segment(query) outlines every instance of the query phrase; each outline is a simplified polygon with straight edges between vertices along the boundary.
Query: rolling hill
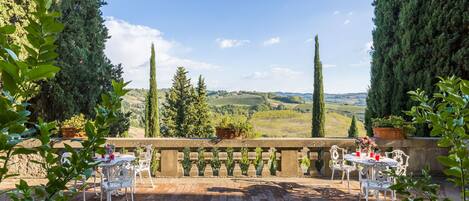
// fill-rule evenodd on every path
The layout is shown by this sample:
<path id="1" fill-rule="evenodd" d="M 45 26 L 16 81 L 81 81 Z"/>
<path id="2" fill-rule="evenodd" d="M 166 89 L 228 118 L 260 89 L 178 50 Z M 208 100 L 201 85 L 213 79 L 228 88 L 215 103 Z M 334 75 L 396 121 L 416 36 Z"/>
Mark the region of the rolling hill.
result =
<path id="1" fill-rule="evenodd" d="M 213 91 L 209 91 L 208 102 L 210 106 L 219 106 L 230 105 L 247 108 L 262 105 L 269 105 L 272 109 L 277 108 L 281 105 L 284 109 L 278 110 L 260 111 L 253 114 L 251 121 L 254 126 L 256 131 L 260 132 L 262 136 L 275 137 L 309 137 L 311 129 L 311 110 L 312 106 L 311 99 L 311 94 L 305 93 L 298 93 L 278 92 L 272 93 L 250 92 L 243 91 L 239 92 Z M 348 94 L 325 94 L 327 112 L 326 117 L 326 135 L 333 137 L 342 137 L 347 135 L 347 131 L 350 124 L 352 115 L 356 115 L 360 121 L 358 123 L 360 134 L 364 134 L 363 122 L 365 107 L 362 103 L 365 103 L 366 93 L 352 93 Z M 123 110 L 132 112 L 131 119 L 131 131 L 128 132 L 134 136 L 141 136 L 145 106 L 145 97 L 148 90 L 140 89 L 133 89 L 124 97 L 123 106 Z M 164 95 L 167 89 L 159 90 L 160 108 L 164 101 Z M 295 96 L 294 100 L 301 103 L 292 103 L 288 97 L 292 97 Z"/>

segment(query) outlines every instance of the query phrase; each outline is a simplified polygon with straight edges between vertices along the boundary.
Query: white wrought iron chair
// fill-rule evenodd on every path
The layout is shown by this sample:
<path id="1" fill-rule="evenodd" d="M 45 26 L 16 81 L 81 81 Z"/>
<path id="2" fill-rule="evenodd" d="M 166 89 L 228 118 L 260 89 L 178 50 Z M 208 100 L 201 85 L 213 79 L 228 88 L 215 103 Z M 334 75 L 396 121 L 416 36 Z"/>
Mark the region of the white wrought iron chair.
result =
<path id="1" fill-rule="evenodd" d="M 349 176 L 350 178 L 350 172 L 357 170 L 355 165 L 347 165 L 345 159 L 344 161 L 344 156 L 346 152 L 346 150 L 336 145 L 333 145 L 330 150 L 331 159 L 329 165 L 329 166 L 332 170 L 331 180 L 333 180 L 334 176 L 335 170 L 340 171 L 342 171 L 342 177 L 341 181 L 343 184 L 344 177 L 346 173 L 347 177 L 347 186 L 349 193 L 350 191 L 350 181 Z"/>
<path id="2" fill-rule="evenodd" d="M 379 192 L 383 190 L 385 199 L 386 199 L 386 192 L 389 191 L 391 192 L 391 200 L 394 201 L 395 199 L 395 193 L 390 187 L 393 183 L 392 178 L 386 173 L 388 170 L 388 164 L 384 162 L 376 162 L 372 167 L 372 171 L 373 177 L 368 178 L 362 182 L 362 186 L 365 191 L 365 197 L 366 201 L 368 201 L 369 196 L 369 192 L 370 190 L 374 190 L 375 196 L 377 201 L 379 201 Z"/>
<path id="3" fill-rule="evenodd" d="M 127 189 L 130 189 L 131 196 L 131 200 L 134 201 L 134 182 L 135 184 L 134 177 L 135 179 L 134 165 L 129 161 L 120 161 L 111 167 L 106 168 L 106 170 L 101 173 L 101 195 L 100 200 L 103 201 L 103 194 L 106 193 L 106 201 L 112 201 L 112 193 L 117 190 L 124 189 L 125 191 L 126 201 L 127 199 Z"/>
<path id="4" fill-rule="evenodd" d="M 396 169 L 396 174 L 399 175 L 406 175 L 407 168 L 409 164 L 408 159 L 409 161 L 409 156 L 405 154 L 406 153 L 401 150 L 394 150 L 390 152 L 385 152 L 386 157 L 391 158 L 397 161 L 398 163 Z"/>
<path id="5" fill-rule="evenodd" d="M 139 157 L 138 162 L 138 163 L 135 168 L 135 177 L 138 173 L 140 179 L 140 183 L 143 183 L 142 174 L 144 172 L 146 172 L 148 174 L 152 187 L 154 187 L 154 184 L 151 175 L 151 163 L 153 155 L 153 152 L 152 145 L 148 145 L 144 147 L 146 149 L 143 155 L 143 157 L 138 156 L 136 157 Z"/>
<path id="6" fill-rule="evenodd" d="M 72 157 L 72 154 L 69 152 L 65 152 L 61 155 L 60 164 L 62 165 L 66 164 L 70 164 L 70 157 Z M 93 187 L 95 194 L 96 192 L 96 173 L 93 169 L 92 174 L 92 175 L 94 179 L 94 183 Z M 81 178 L 82 185 L 85 185 L 86 183 L 86 179 L 85 175 L 82 175 L 82 180 Z M 83 189 L 83 201 L 86 201 L 86 189 Z M 76 187 L 78 182 L 79 181 L 75 179 L 74 182 L 74 186 Z"/>

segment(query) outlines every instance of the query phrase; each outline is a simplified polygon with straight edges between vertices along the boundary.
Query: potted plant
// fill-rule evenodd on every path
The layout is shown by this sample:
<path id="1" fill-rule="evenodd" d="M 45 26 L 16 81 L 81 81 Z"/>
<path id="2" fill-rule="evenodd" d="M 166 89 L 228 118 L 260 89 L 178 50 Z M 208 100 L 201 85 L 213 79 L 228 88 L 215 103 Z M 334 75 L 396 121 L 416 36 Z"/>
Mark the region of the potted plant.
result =
<path id="1" fill-rule="evenodd" d="M 71 138 L 86 137 L 86 133 L 85 133 L 84 129 L 86 122 L 85 116 L 83 114 L 79 114 L 72 117 L 71 118 L 64 121 L 60 124 L 60 131 L 62 135 L 63 138 Z"/>
<path id="2" fill-rule="evenodd" d="M 230 116 L 224 115 L 226 116 L 221 117 L 220 121 L 216 124 L 215 129 L 216 127 L 216 134 L 219 139 L 240 139 L 249 137 L 254 135 L 253 128 L 252 124 L 248 121 L 247 117 L 240 115 Z"/>
<path id="3" fill-rule="evenodd" d="M 303 174 L 307 174 L 310 166 L 311 164 L 311 162 L 308 156 L 306 155 L 305 155 L 301 158 L 301 162 L 300 165 L 303 172 Z"/>
<path id="4" fill-rule="evenodd" d="M 404 129 L 403 129 L 406 124 L 405 120 L 402 117 L 398 116 L 394 116 L 392 115 L 387 117 L 381 118 L 376 118 L 372 120 L 373 129 L 374 137 L 377 138 L 382 139 L 395 140 L 404 139 L 405 137 Z"/>

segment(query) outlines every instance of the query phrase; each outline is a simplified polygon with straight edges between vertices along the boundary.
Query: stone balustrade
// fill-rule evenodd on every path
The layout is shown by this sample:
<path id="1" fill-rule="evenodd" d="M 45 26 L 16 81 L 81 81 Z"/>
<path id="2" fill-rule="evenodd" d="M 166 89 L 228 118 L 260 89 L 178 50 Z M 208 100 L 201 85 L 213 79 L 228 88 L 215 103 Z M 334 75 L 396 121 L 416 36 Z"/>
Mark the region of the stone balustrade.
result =
<path id="1" fill-rule="evenodd" d="M 246 176 L 269 176 L 292 177 L 299 177 L 304 175 L 300 167 L 300 160 L 305 155 L 311 160 L 310 167 L 305 175 L 322 175 L 326 176 L 330 175 L 330 170 L 328 166 L 330 158 L 329 150 L 332 145 L 337 145 L 348 149 L 351 151 L 355 151 L 355 140 L 348 138 L 272 138 L 246 139 L 229 139 L 221 140 L 199 139 L 163 138 L 108 138 L 107 143 L 115 144 L 117 148 L 125 147 L 130 150 L 135 147 L 150 144 L 159 151 L 160 169 L 159 176 L 168 177 L 179 177 L 184 176 L 183 166 L 182 162 L 183 158 L 183 148 L 189 147 L 191 152 L 190 156 L 191 166 L 189 176 L 199 176 L 197 164 L 198 160 L 197 151 L 198 147 L 203 147 L 205 151 L 204 157 L 207 162 L 203 176 L 213 176 L 213 170 L 210 165 L 212 158 L 211 148 L 217 147 L 220 151 L 219 158 L 221 165 L 219 172 L 219 176 L 232 176 L 227 174 L 228 167 L 226 165 L 227 158 L 226 148 L 230 147 L 234 149 L 233 158 L 235 163 L 234 167 L 233 176 L 240 176 L 241 155 L 240 148 L 248 148 L 248 153 L 249 167 Z M 434 173 L 440 173 L 442 169 L 441 165 L 436 161 L 436 156 L 446 154 L 447 150 L 437 146 L 437 138 L 411 138 L 403 140 L 375 140 L 381 150 L 401 149 L 410 156 L 408 171 L 418 174 L 424 166 L 428 165 Z M 256 157 L 255 148 L 262 147 L 262 171 L 257 171 L 253 164 Z M 270 157 L 274 152 L 278 163 L 276 171 L 271 172 L 267 166 Z M 56 147 L 64 146 L 59 143 Z"/>
<path id="2" fill-rule="evenodd" d="M 107 143 L 116 145 L 116 152 L 124 148 L 132 152 L 136 147 L 150 144 L 159 151 L 156 154 L 160 167 L 157 176 L 166 177 L 200 176 L 209 177 L 215 177 L 242 176 L 241 166 L 243 157 L 240 151 L 243 148 L 248 150 L 247 158 L 244 162 L 247 166 L 246 177 L 269 177 L 274 176 L 287 177 L 318 176 L 330 176 L 330 170 L 328 166 L 330 158 L 329 150 L 332 145 L 337 145 L 351 151 L 355 151 L 355 140 L 348 138 L 272 138 L 246 139 L 230 139 L 222 140 L 167 138 L 108 138 Z M 381 150 L 386 151 L 394 149 L 401 149 L 410 156 L 408 172 L 419 174 L 424 166 L 429 165 L 433 173 L 441 173 L 442 168 L 435 156 L 447 154 L 447 150 L 437 147 L 437 138 L 410 138 L 410 139 L 390 141 L 384 140 L 375 140 Z M 213 159 L 212 148 L 217 148 L 219 152 L 220 167 L 217 171 L 212 168 L 211 163 Z M 190 169 L 184 175 L 184 154 L 182 150 L 186 147 L 190 149 L 189 160 Z M 199 171 L 199 163 L 198 150 L 201 146 L 205 149 L 204 157 L 205 163 L 204 171 Z M 54 148 L 63 148 L 65 142 L 75 148 L 80 148 L 79 142 L 65 140 L 55 144 Z M 234 165 L 232 174 L 229 174 L 228 157 L 227 148 L 232 148 Z M 310 161 L 310 167 L 305 173 L 301 168 L 301 159 L 306 155 Z M 260 157 L 262 165 L 257 170 L 254 164 L 257 155 L 255 151 L 258 147 L 262 149 Z M 273 153 L 277 162 L 277 168 L 273 170 L 269 167 Z"/>

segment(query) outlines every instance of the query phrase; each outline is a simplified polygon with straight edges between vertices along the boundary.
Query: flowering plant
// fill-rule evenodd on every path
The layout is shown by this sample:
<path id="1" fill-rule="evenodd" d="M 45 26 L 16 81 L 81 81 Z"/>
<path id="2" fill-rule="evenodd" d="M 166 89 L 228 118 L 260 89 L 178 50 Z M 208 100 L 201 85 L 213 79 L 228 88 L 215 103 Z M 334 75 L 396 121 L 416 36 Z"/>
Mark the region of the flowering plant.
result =
<path id="1" fill-rule="evenodd" d="M 355 143 L 358 149 L 360 149 L 365 152 L 367 152 L 373 150 L 377 150 L 378 147 L 377 144 L 374 142 L 375 141 L 367 136 L 366 136 L 362 138 L 356 138 Z"/>
<path id="2" fill-rule="evenodd" d="M 115 146 L 111 144 L 106 144 L 105 147 L 106 154 L 110 155 L 113 154 Z"/>

